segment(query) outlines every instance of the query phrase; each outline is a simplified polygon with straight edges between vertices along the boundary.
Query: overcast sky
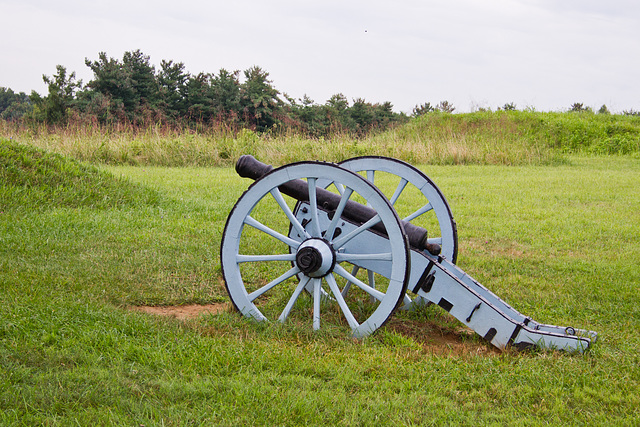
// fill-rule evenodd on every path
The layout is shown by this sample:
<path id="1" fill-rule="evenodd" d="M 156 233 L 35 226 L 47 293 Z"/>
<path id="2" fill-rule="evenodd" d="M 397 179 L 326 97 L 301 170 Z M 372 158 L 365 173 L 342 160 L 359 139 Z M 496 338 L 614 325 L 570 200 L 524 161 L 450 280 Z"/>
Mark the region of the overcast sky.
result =
<path id="1" fill-rule="evenodd" d="M 156 0 L 0 0 L 3 34 L 0 38 L 0 85 L 18 91 L 47 93 L 41 75 L 54 75 L 58 63 L 87 83 L 93 77 L 84 59 L 96 60 L 100 51 L 120 60 L 125 51 L 142 50 L 157 67 L 162 59 L 183 62 L 190 73 L 217 72 L 220 68 L 244 70 L 256 64 L 269 72 L 275 88 L 297 99 L 306 94 L 320 105 L 339 92 L 350 100 L 361 97 L 370 102 L 392 102 L 396 111 L 410 112 L 416 104 L 449 100 L 461 113 L 483 107 L 496 108 L 512 101 L 520 109 L 531 107 L 541 111 L 567 110 L 575 101 L 597 109 L 604 103 L 613 111 L 640 110 L 640 2 L 628 0 L 354 0 L 275 0 L 178 1 Z"/>

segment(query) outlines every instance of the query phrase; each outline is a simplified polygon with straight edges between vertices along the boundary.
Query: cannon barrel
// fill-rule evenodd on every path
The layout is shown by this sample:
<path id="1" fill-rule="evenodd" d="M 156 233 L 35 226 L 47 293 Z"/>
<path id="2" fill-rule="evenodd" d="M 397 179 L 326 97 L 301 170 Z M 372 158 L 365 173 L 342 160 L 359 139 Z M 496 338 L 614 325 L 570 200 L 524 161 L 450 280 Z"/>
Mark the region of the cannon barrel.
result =
<path id="1" fill-rule="evenodd" d="M 410 245 L 419 250 L 426 250 L 435 255 L 440 253 L 440 245 L 428 243 L 428 230 L 405 221 L 401 221 Z M 242 155 L 236 164 L 236 172 L 242 177 L 257 180 L 273 170 L 273 166 L 262 163 L 250 155 Z M 364 224 L 378 214 L 374 209 L 353 201 L 348 201 L 342 215 L 345 219 L 358 224 Z M 297 179 L 288 182 L 278 187 L 281 192 L 288 195 L 301 202 L 309 201 L 309 192 L 307 182 Z M 318 206 L 328 212 L 335 211 L 341 199 L 340 195 L 318 187 L 316 193 Z M 371 227 L 386 236 L 386 231 L 381 222 Z"/>

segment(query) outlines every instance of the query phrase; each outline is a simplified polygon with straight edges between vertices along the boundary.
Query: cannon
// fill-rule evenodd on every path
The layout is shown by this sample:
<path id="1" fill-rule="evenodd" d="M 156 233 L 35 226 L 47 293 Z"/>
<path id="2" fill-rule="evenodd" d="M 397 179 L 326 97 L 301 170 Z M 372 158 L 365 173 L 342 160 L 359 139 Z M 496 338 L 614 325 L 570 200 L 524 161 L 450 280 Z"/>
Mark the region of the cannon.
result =
<path id="1" fill-rule="evenodd" d="M 245 316 L 260 321 L 276 320 L 283 321 L 291 317 L 310 322 L 314 330 L 327 326 L 348 325 L 354 337 L 364 337 L 382 327 L 397 310 L 412 310 L 424 304 L 436 304 L 497 348 L 549 348 L 582 353 L 598 338 L 594 331 L 538 323 L 517 311 L 457 266 L 458 243 L 457 226 L 447 201 L 435 183 L 417 168 L 396 159 L 374 156 L 357 157 L 337 164 L 313 161 L 297 162 L 277 168 L 262 163 L 251 156 L 241 156 L 236 165 L 237 174 L 255 180 L 238 200 L 227 218 L 220 249 L 221 266 L 226 288 L 234 307 Z"/>

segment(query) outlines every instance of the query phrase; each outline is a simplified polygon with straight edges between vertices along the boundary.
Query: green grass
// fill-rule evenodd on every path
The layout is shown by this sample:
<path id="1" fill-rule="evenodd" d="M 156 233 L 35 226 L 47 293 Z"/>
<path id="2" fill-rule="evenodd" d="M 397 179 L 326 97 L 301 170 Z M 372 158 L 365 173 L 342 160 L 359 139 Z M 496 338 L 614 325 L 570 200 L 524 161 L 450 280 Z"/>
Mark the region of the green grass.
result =
<path id="1" fill-rule="evenodd" d="M 601 337 L 588 354 L 580 356 L 549 352 L 528 354 L 496 353 L 478 339 L 454 334 L 459 326 L 435 306 L 415 314 L 399 314 L 390 325 L 373 336 L 356 342 L 339 326 L 313 333 L 307 321 L 294 319 L 284 325 L 256 324 L 229 312 L 183 322 L 129 311 L 130 305 L 226 302 L 217 253 L 226 216 L 249 182 L 236 176 L 231 168 L 112 166 L 99 170 L 55 155 L 44 169 L 35 165 L 49 155 L 3 140 L 2 161 L 22 172 L 1 177 L 0 222 L 0 424 L 5 425 L 423 425 L 497 424 L 504 425 L 637 425 L 640 421 L 640 273 L 637 268 L 640 257 L 640 160 L 630 157 L 569 157 L 566 163 L 557 166 L 425 165 L 421 167 L 438 185 L 451 203 L 460 234 L 459 265 L 519 310 L 538 321 L 594 329 Z M 447 344 L 436 338 L 453 332 L 454 342 Z M 77 175 L 83 184 L 65 185 Z"/>

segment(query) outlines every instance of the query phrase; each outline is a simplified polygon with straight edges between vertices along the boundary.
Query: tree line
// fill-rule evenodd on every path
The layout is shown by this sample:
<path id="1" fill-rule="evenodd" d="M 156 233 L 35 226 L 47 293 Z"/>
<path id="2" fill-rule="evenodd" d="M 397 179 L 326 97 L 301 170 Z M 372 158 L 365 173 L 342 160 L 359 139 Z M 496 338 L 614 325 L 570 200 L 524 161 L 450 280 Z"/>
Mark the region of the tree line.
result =
<path id="1" fill-rule="evenodd" d="M 262 132 L 279 127 L 284 127 L 313 136 L 321 136 L 337 132 L 364 133 L 374 130 L 383 130 L 409 119 L 404 113 L 394 113 L 391 102 L 371 103 L 359 97 L 350 102 L 342 93 L 335 94 L 324 104 L 318 104 L 307 96 L 296 100 L 275 88 L 267 72 L 256 65 L 242 72 L 221 69 L 216 73 L 192 74 L 186 71 L 184 63 L 162 60 L 158 69 L 150 63 L 150 57 L 139 50 L 125 52 L 122 59 L 114 59 L 101 52 L 96 60 L 85 59 L 85 63 L 93 73 L 93 78 L 85 84 L 60 64 L 52 76 L 42 75 L 48 89 L 47 95 L 18 93 L 4 87 L 0 87 L 0 118 L 7 120 L 26 120 L 56 125 L 78 120 L 104 125 L 119 123 L 145 125 L 161 123 L 185 125 L 204 123 L 214 123 L 235 128 L 248 128 Z"/>
<path id="2" fill-rule="evenodd" d="M 350 101 L 341 93 L 333 95 L 322 105 L 305 96 L 297 100 L 275 88 L 267 72 L 256 65 L 242 72 L 221 69 L 216 73 L 204 73 L 192 74 L 186 71 L 184 63 L 162 60 L 158 69 L 150 61 L 150 57 L 139 50 L 125 52 L 122 59 L 114 59 L 102 51 L 96 60 L 85 59 L 85 63 L 93 73 L 93 78 L 85 84 L 63 66 L 58 64 L 52 76 L 42 75 L 48 90 L 44 96 L 34 91 L 29 94 L 15 92 L 9 88 L 0 87 L 0 119 L 61 125 L 72 121 L 102 125 L 131 124 L 138 126 L 161 124 L 188 126 L 199 124 L 211 124 L 232 129 L 247 128 L 261 132 L 277 129 L 290 129 L 296 132 L 316 137 L 339 133 L 364 134 L 372 130 L 383 130 L 410 120 L 406 114 L 394 112 L 391 102 L 371 103 L 360 97 Z M 411 114 L 415 117 L 434 112 L 452 113 L 456 108 L 446 100 L 438 104 L 424 103 L 415 107 Z M 594 112 L 580 103 L 574 103 L 569 112 Z M 497 110 L 516 110 L 515 104 L 509 102 Z M 623 112 L 627 115 L 640 115 L 637 111 L 632 110 Z M 605 105 L 597 113 L 610 113 Z"/>

